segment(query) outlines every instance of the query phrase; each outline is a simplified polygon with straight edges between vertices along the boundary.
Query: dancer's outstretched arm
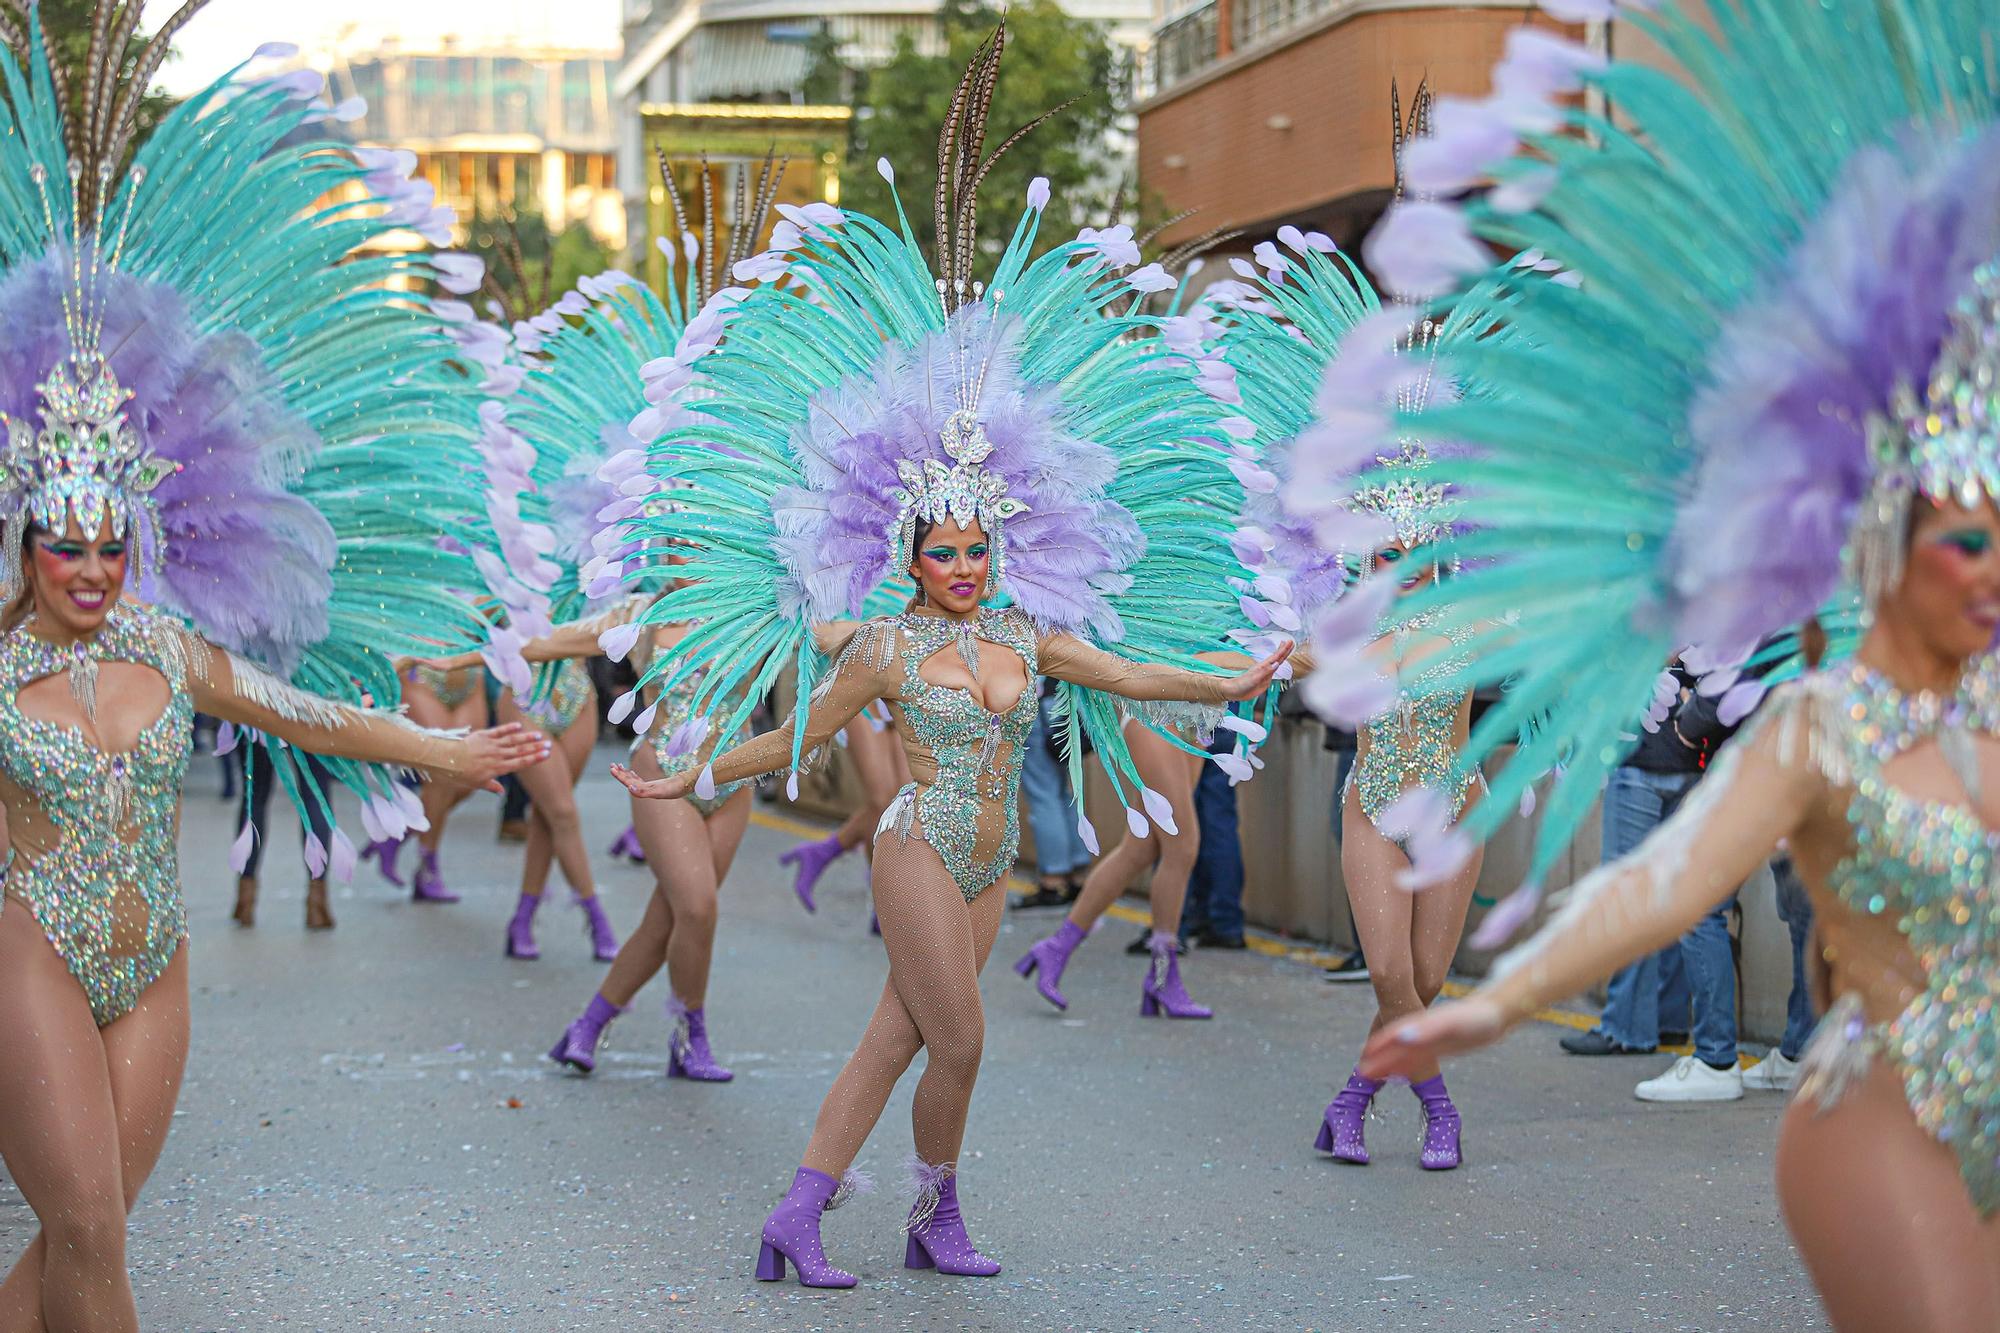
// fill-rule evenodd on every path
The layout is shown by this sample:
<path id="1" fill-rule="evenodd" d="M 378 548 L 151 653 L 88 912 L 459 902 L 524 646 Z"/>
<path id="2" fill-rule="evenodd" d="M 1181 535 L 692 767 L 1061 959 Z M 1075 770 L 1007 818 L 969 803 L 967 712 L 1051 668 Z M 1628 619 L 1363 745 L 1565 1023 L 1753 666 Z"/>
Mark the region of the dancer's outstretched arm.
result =
<path id="1" fill-rule="evenodd" d="M 1810 703 L 1797 696 L 1771 702 L 1754 730 L 1727 748 L 1687 801 L 1628 856 L 1600 867 L 1568 890 L 1567 901 L 1536 936 L 1498 961 L 1490 978 L 1462 1002 L 1442 1006 L 1376 1034 L 1365 1048 L 1360 1071 L 1371 1079 L 1388 1077 L 1493 1042 L 1522 1019 L 1678 939 L 1770 857 L 1779 842 L 1816 818 L 1830 793 L 1825 777 L 1807 757 Z"/>
<path id="2" fill-rule="evenodd" d="M 604 655 L 599 639 L 608 630 L 631 623 L 657 599 L 653 594 L 634 594 L 600 613 L 554 626 L 549 634 L 523 642 L 521 657 L 531 663 L 589 658 Z M 450 671 L 482 665 L 484 659 L 479 651 L 473 650 L 447 657 L 422 659 L 422 665 L 441 671 Z"/>
<path id="3" fill-rule="evenodd" d="M 870 703 L 893 693 L 901 672 L 896 626 L 888 622 L 853 623 L 836 621 L 814 629 L 822 651 L 839 655 L 833 672 L 815 692 L 806 721 L 804 751 L 809 754 L 826 744 Z M 706 769 L 717 786 L 749 779 L 784 768 L 792 761 L 794 732 L 790 726 L 780 726 L 716 756 Z M 693 792 L 700 774 L 696 770 L 649 781 L 622 765 L 614 765 L 611 772 L 634 796 L 647 799 L 683 799 Z"/>
<path id="4" fill-rule="evenodd" d="M 168 629 L 179 638 L 187 659 L 189 688 L 198 711 L 278 737 L 308 753 L 416 768 L 434 776 L 448 776 L 463 785 L 498 788 L 497 777 L 539 761 L 549 753 L 549 740 L 536 729 L 510 724 L 464 735 L 442 733 L 419 727 L 397 712 L 363 708 L 317 696 L 297 688 L 245 660 L 183 630 Z"/>
<path id="5" fill-rule="evenodd" d="M 1292 655 L 1294 645 L 1289 642 L 1234 676 L 1213 675 L 1160 664 L 1135 663 L 1090 645 L 1072 635 L 1060 633 L 1041 637 L 1037 645 L 1040 670 L 1046 676 L 1140 701 L 1173 701 L 1219 704 L 1256 698 L 1267 689 L 1278 667 Z"/>

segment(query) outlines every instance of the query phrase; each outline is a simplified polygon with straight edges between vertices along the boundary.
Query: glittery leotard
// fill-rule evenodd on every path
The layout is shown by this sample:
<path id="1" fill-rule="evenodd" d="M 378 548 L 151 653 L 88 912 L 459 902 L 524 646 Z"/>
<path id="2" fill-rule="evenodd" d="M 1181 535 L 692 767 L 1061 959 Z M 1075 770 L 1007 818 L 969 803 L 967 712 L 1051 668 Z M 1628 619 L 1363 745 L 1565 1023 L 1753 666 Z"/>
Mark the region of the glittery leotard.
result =
<path id="1" fill-rule="evenodd" d="M 177 869 L 177 817 L 192 711 L 184 661 L 142 616 L 115 609 L 98 635 L 71 648 L 57 647 L 20 626 L 0 639 L 0 794 L 8 813 L 11 854 L 5 869 L 5 898 L 27 908 L 83 990 L 100 1027 L 127 1013 L 166 968 L 188 934 Z M 81 729 L 32 718 L 19 709 L 18 691 L 38 680 L 69 672 L 80 661 L 129 663 L 152 668 L 166 679 L 170 696 L 162 713 L 142 729 L 131 751 L 109 754 L 90 742 Z"/>
<path id="2" fill-rule="evenodd" d="M 463 771 L 466 749 L 454 736 L 425 731 L 393 712 L 364 709 L 310 695 L 195 636 L 171 619 L 119 603 L 93 636 L 61 648 L 35 635 L 32 620 L 0 637 L 0 803 L 5 805 L 12 853 L 5 868 L 4 897 L 27 908 L 84 991 L 99 1026 L 125 1015 L 167 967 L 188 932 L 176 865 L 179 798 L 194 710 L 279 738 L 313 754 L 364 759 L 454 774 Z M 110 754 L 91 742 L 83 728 L 35 719 L 20 708 L 20 692 L 38 680 L 63 674 L 85 719 L 97 725 L 98 666 L 109 661 L 151 668 L 166 681 L 168 700 L 161 714 L 143 726 L 131 751 Z"/>
<path id="3" fill-rule="evenodd" d="M 522 711 L 528 721 L 551 736 L 561 736 L 574 724 L 594 699 L 594 687 L 586 663 L 580 659 L 567 659 L 560 663 L 545 692 L 524 705 Z"/>
<path id="4" fill-rule="evenodd" d="M 1955 698 L 1907 694 L 1862 665 L 1824 673 L 1809 682 L 1822 764 L 1851 794 L 1847 811 L 1854 847 L 1828 875 L 1827 889 L 1853 917 L 1893 924 L 1916 961 L 1916 976 L 1901 966 L 1858 968 L 1868 943 L 1839 913 L 1821 912 L 1822 941 L 1842 989 L 1805 1060 L 1803 1089 L 1830 1102 L 1867 1055 L 1880 1054 L 1893 1063 L 1918 1124 L 1954 1152 L 1972 1199 L 1984 1214 L 2000 1213 L 2000 1034 L 1994 1009 L 2000 998 L 2000 839 L 1965 805 L 1921 798 L 1898 788 L 1884 773 L 1884 765 L 1928 741 L 1949 745 L 1949 731 L 2000 733 L 2000 665 L 1993 658 L 1966 674 Z M 1952 767 L 1973 770 L 1977 759 Z"/>
<path id="5" fill-rule="evenodd" d="M 1022 751 L 1038 707 L 1038 676 L 1045 675 L 1132 699 L 1225 703 L 1223 678 L 1161 665 L 1131 663 L 1063 633 L 1040 633 L 1020 611 L 982 608 L 974 619 L 961 620 L 915 611 L 867 622 L 823 627 L 821 646 L 837 655 L 837 664 L 814 694 L 804 734 L 807 760 L 875 699 L 887 702 L 914 779 L 893 801 L 877 833 L 917 838 L 936 851 L 958 892 L 969 902 L 999 880 L 1013 864 L 1018 850 L 1018 798 Z M 942 652 L 955 651 L 977 680 L 983 651 L 1015 655 L 1026 669 L 1022 692 L 1000 712 L 989 711 L 966 689 L 932 683 L 922 676 L 922 665 Z M 716 782 L 738 781 L 787 766 L 792 758 L 792 729 L 782 726 L 716 757 L 709 768 Z"/>
<path id="6" fill-rule="evenodd" d="M 420 664 L 410 667 L 408 674 L 409 681 L 427 686 L 447 711 L 455 710 L 483 687 L 482 672 L 477 668 L 467 667 L 446 671 Z"/>
<path id="7" fill-rule="evenodd" d="M 1441 789 L 1449 781 L 1459 741 L 1458 722 L 1465 701 L 1462 691 L 1443 693 L 1429 687 L 1455 660 L 1447 653 L 1398 681 L 1398 706 L 1363 725 L 1364 745 L 1350 775 L 1362 811 L 1371 823 L 1378 823 L 1383 812 L 1406 791 L 1419 786 Z M 1460 782 L 1454 795 L 1452 814 L 1456 819 L 1480 780 L 1474 773 Z"/>

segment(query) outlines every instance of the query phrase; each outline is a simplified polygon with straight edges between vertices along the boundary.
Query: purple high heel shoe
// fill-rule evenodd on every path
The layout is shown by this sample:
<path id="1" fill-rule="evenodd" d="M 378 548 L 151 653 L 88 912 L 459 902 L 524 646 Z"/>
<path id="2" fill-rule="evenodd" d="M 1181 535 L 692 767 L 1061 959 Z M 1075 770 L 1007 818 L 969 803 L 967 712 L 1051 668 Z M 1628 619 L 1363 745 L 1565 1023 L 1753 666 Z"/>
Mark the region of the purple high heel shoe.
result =
<path id="1" fill-rule="evenodd" d="M 821 1215 L 840 1206 L 854 1194 L 868 1191 L 867 1178 L 851 1170 L 838 1182 L 825 1173 L 801 1165 L 785 1198 L 771 1211 L 763 1225 L 755 1275 L 759 1281 L 780 1281 L 785 1277 L 787 1259 L 793 1265 L 802 1286 L 825 1288 L 853 1288 L 858 1280 L 853 1275 L 833 1267 L 825 1255 L 820 1234 Z"/>
<path id="2" fill-rule="evenodd" d="M 619 948 L 619 942 L 598 897 L 594 896 L 580 901 L 586 918 L 586 934 L 591 942 L 595 961 L 608 963 L 614 960 Z"/>
<path id="3" fill-rule="evenodd" d="M 539 959 L 539 954 L 533 931 L 534 915 L 540 903 L 540 895 L 522 894 L 507 930 L 504 953 L 507 957 L 528 960 Z"/>
<path id="4" fill-rule="evenodd" d="M 911 1176 L 909 1187 L 914 1196 L 911 1212 L 905 1224 L 907 1239 L 905 1264 L 908 1269 L 934 1269 L 945 1274 L 967 1276 L 992 1276 L 1001 1272 L 1001 1265 L 978 1252 L 968 1238 L 957 1197 L 954 1163 L 946 1163 L 933 1166 L 913 1157 L 909 1163 Z"/>
<path id="5" fill-rule="evenodd" d="M 733 1073 L 716 1062 L 709 1047 L 703 1009 L 688 1007 L 676 997 L 670 997 L 666 1006 L 667 1017 L 675 1024 L 670 1040 L 667 1076 L 712 1082 L 727 1082 L 733 1078 Z"/>
<path id="6" fill-rule="evenodd" d="M 1087 938 L 1086 933 L 1072 921 L 1066 918 L 1057 932 L 1037 942 L 1014 966 L 1015 972 L 1023 978 L 1034 978 L 1036 987 L 1041 996 L 1059 1010 L 1067 1010 L 1067 1001 L 1059 989 L 1062 974 L 1075 949 Z"/>
<path id="7" fill-rule="evenodd" d="M 600 994 L 595 994 L 591 999 L 584 1013 L 570 1024 L 548 1055 L 551 1060 L 569 1067 L 584 1075 L 592 1073 L 595 1067 L 597 1048 L 611 1021 L 624 1012 L 623 1008 L 613 1005 Z"/>
<path id="8" fill-rule="evenodd" d="M 1210 1019 L 1213 1015 L 1212 1009 L 1195 1003 L 1188 994 L 1180 977 L 1178 961 L 1178 940 L 1173 934 L 1154 932 L 1149 939 L 1151 959 L 1142 987 L 1141 1016 L 1152 1017 L 1162 1014 L 1172 1019 Z"/>
<path id="9" fill-rule="evenodd" d="M 413 877 L 412 901 L 444 904 L 460 902 L 461 897 L 447 888 L 442 880 L 436 851 L 426 848 L 421 854 L 419 866 Z"/>
<path id="10" fill-rule="evenodd" d="M 1450 1097 L 1441 1074 L 1411 1086 L 1423 1109 L 1425 1124 L 1419 1163 L 1422 1169 L 1436 1171 L 1455 1169 L 1462 1164 L 1461 1117 Z"/>
<path id="11" fill-rule="evenodd" d="M 646 860 L 644 851 L 633 826 L 628 825 L 611 846 L 608 853 L 613 858 L 624 858 L 635 864 L 644 864 Z"/>
<path id="12" fill-rule="evenodd" d="M 1365 1078 L 1356 1071 L 1325 1110 L 1315 1144 L 1318 1151 L 1331 1153 L 1336 1160 L 1353 1164 L 1368 1165 L 1370 1159 L 1365 1143 L 1364 1124 L 1373 1098 L 1383 1085 L 1378 1081 Z"/>
<path id="13" fill-rule="evenodd" d="M 393 886 L 401 888 L 406 886 L 406 882 L 399 872 L 397 864 L 405 839 L 374 839 L 361 851 L 360 860 L 376 860 L 378 871 L 382 878 Z"/>
<path id="14" fill-rule="evenodd" d="M 835 832 L 817 841 L 801 843 L 779 856 L 780 865 L 796 865 L 794 891 L 804 909 L 810 913 L 816 911 L 814 892 L 817 880 L 829 865 L 846 851 Z"/>

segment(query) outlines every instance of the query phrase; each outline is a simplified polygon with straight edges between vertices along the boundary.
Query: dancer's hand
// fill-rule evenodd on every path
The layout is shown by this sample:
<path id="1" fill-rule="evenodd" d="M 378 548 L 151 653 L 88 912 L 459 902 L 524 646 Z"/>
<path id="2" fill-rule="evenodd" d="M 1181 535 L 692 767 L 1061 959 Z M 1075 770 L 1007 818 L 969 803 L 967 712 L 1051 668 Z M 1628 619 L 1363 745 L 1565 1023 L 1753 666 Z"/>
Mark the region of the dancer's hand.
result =
<path id="1" fill-rule="evenodd" d="M 661 800 L 684 799 L 692 793 L 694 782 L 694 776 L 686 772 L 655 780 L 644 779 L 625 765 L 612 764 L 610 772 L 636 798 Z"/>
<path id="2" fill-rule="evenodd" d="M 1254 699 L 1262 695 L 1268 688 L 1278 667 L 1290 657 L 1295 647 L 1294 641 L 1286 641 L 1276 650 L 1248 669 L 1229 680 L 1226 687 L 1226 695 L 1230 700 L 1241 701 Z"/>
<path id="3" fill-rule="evenodd" d="M 552 751 L 552 741 L 544 732 L 516 721 L 466 735 L 463 743 L 470 755 L 458 780 L 476 788 L 497 792 L 502 790 L 497 778 L 545 760 Z"/>
<path id="4" fill-rule="evenodd" d="M 1498 1040 L 1509 1027 L 1505 1010 L 1491 999 L 1475 995 L 1464 1000 L 1438 1006 L 1417 1017 L 1394 1024 L 1376 1033 L 1366 1044 L 1358 1066 L 1363 1077 L 1382 1079 L 1431 1067 L 1442 1058 L 1477 1049 Z"/>

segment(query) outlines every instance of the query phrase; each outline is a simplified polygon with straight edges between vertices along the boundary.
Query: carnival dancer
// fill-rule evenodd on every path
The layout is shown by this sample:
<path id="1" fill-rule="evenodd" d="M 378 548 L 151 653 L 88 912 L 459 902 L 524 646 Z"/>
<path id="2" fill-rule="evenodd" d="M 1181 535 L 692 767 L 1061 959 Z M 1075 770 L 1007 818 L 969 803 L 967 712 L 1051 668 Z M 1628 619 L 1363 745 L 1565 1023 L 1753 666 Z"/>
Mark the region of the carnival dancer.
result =
<path id="1" fill-rule="evenodd" d="M 485 782 L 540 755 L 540 739 L 512 728 L 445 738 L 357 701 L 396 699 L 393 655 L 418 649 L 418 634 L 474 642 L 482 628 L 425 590 L 478 582 L 471 561 L 435 549 L 467 502 L 457 479 L 476 475 L 467 384 L 425 285 L 465 276 L 463 266 L 420 249 L 343 262 L 395 229 L 441 225 L 397 172 L 327 140 L 317 76 L 227 77 L 173 110 L 122 171 L 138 108 L 177 24 L 155 36 L 131 69 L 121 64 L 138 12 L 104 7 L 84 66 L 54 74 L 39 34 L 0 19 L 0 37 L 28 66 L 2 56 L 0 266 L 0 413 L 6 425 L 0 506 L 0 801 L 12 839 L 0 919 L 0 990 L 9 1018 L 0 1051 L 0 1154 L 42 1228 L 0 1287 L 0 1324 L 63 1333 L 135 1333 L 139 1326 L 125 1260 L 125 1216 L 159 1155 L 176 1100 L 188 1038 L 187 931 L 176 857 L 180 788 L 196 708 L 276 748 L 278 780 L 307 811 L 327 812 L 328 795 L 288 747 L 323 757 L 327 772 L 361 796 L 371 834 L 412 806 L 380 763 Z M 352 869 L 353 848 L 339 832 L 307 843 L 314 868 Z M 62 87 L 84 90 L 79 118 L 66 125 Z M 356 202 L 321 202 L 351 186 Z"/>
<path id="2" fill-rule="evenodd" d="M 420 725 L 441 730 L 477 729 L 490 725 L 493 716 L 488 700 L 487 675 L 476 660 L 451 671 L 440 671 L 418 662 L 402 663 L 403 698 L 407 714 Z M 385 840 L 364 849 L 375 857 L 381 875 L 392 884 L 403 887 L 396 865 L 402 846 L 415 842 L 419 860 L 410 880 L 412 901 L 447 904 L 461 900 L 446 884 L 438 861 L 445 830 L 454 811 L 474 789 L 435 780 L 418 789 L 426 826 L 394 841 Z"/>
<path id="3" fill-rule="evenodd" d="M 1475 729 L 1446 790 L 1531 713 L 1539 724 L 1461 830 L 1420 829 L 1414 881 L 1450 870 L 1532 774 L 1568 757 L 1545 809 L 1532 877 L 1561 849 L 1648 710 L 1661 662 L 1689 642 L 1716 658 L 1813 615 L 1851 573 L 1870 617 L 1854 659 L 1776 690 L 1679 811 L 1632 854 L 1585 877 L 1539 936 L 1507 956 L 1472 998 L 1377 1032 L 1362 1067 L 1377 1078 L 1493 1041 L 1525 1016 L 1678 937 L 1786 842 L 1813 899 L 1828 1012 L 1780 1131 L 1776 1181 L 1783 1214 L 1837 1329 L 1987 1328 L 2000 1301 L 2000 1100 L 1989 1010 L 2000 981 L 1995 874 L 2000 677 L 1991 649 L 2000 619 L 2000 149 L 2000 82 L 1979 53 L 2000 39 L 1993 9 L 1934 0 L 1816 9 L 1749 0 L 1729 6 L 1682 5 L 1648 20 L 1677 71 L 1619 64 L 1531 30 L 1516 34 L 1493 100 L 1463 106 L 1409 167 L 1443 194 L 1490 175 L 1494 194 L 1467 209 L 1412 205 L 1371 240 L 1373 266 L 1391 284 L 1429 295 L 1484 261 L 1438 236 L 1524 238 L 1583 280 L 1579 289 L 1520 280 L 1507 310 L 1512 345 L 1455 347 L 1440 372 L 1502 378 L 1507 397 L 1473 411 L 1445 407 L 1423 429 L 1469 442 L 1454 468 L 1481 526 L 1451 546 L 1467 563 L 1449 598 L 1409 598 L 1397 615 L 1433 612 L 1466 632 L 1460 684 L 1514 677 L 1498 716 Z M 1765 689 L 1722 669 L 1708 682 L 1733 720 Z M 1615 102 L 1630 131 L 1575 109 L 1582 87 Z M 1504 935 L 1535 903 L 1532 889 L 1498 908 L 1488 939 Z M 1379 401 L 1349 397 L 1350 421 L 1395 431 Z M 1506 624 L 1473 623 L 1480 607 L 1515 607 Z M 1351 635 L 1333 634 L 1327 648 L 1358 661 Z"/>
<path id="4" fill-rule="evenodd" d="M 825 205 L 789 211 L 770 251 L 737 270 L 763 285 L 720 302 L 719 346 L 653 380 L 699 376 L 698 423 L 669 433 L 651 447 L 651 468 L 690 483 L 684 511 L 626 521 L 626 536 L 691 540 L 687 585 L 665 595 L 644 619 L 695 625 L 648 673 L 673 685 L 699 673 L 698 714 L 743 697 L 720 729 L 733 730 L 787 662 L 801 673 L 800 705 L 792 724 L 717 756 L 697 774 L 652 781 L 615 769 L 637 796 L 676 799 L 789 766 L 795 775 L 817 749 L 876 700 L 888 705 L 914 774 L 878 831 L 873 886 L 891 973 L 866 1034 L 829 1094 L 790 1191 L 764 1224 L 757 1273 L 776 1281 L 790 1261 L 809 1286 L 852 1286 L 856 1279 L 827 1263 L 818 1234 L 821 1211 L 847 1196 L 842 1182 L 898 1079 L 921 1048 L 929 1057 L 916 1097 L 907 1265 L 973 1276 L 999 1271 L 970 1244 L 959 1207 L 955 1170 L 984 1031 L 976 977 L 996 934 L 1016 848 L 1019 763 L 1043 674 L 1070 682 L 1069 728 L 1088 728 L 1120 791 L 1132 773 L 1117 731 L 1114 696 L 1202 701 L 1217 706 L 1263 693 L 1286 650 L 1233 678 L 1193 670 L 1181 642 L 1218 642 L 1238 615 L 1225 561 L 1200 556 L 1235 506 L 1211 405 L 1132 335 L 1140 322 L 1103 312 L 1158 271 L 1114 276 L 1123 238 L 1086 235 L 1029 260 L 1047 186 L 1042 181 L 989 281 L 976 284 L 973 183 L 1002 37 L 979 50 L 944 131 L 935 274 L 910 233 Z M 809 626 L 851 614 L 891 574 L 912 578 L 919 593 L 899 616 L 829 626 L 816 647 Z M 1196 541 L 1144 540 L 1170 530 Z M 1150 665 L 1156 644 L 1176 665 Z"/>
<path id="5" fill-rule="evenodd" d="M 899 790 L 911 780 L 904 752 L 885 710 L 870 710 L 841 732 L 841 742 L 856 773 L 862 799 L 837 829 L 820 839 L 804 841 L 780 855 L 780 864 L 795 867 L 794 892 L 807 912 L 816 911 L 815 888 L 820 877 L 833 862 L 858 846 L 873 864 L 873 831 Z"/>

